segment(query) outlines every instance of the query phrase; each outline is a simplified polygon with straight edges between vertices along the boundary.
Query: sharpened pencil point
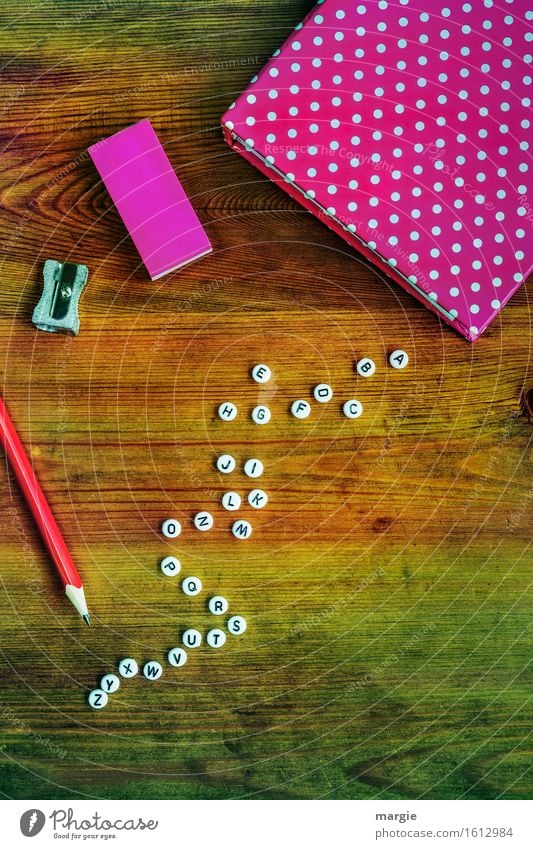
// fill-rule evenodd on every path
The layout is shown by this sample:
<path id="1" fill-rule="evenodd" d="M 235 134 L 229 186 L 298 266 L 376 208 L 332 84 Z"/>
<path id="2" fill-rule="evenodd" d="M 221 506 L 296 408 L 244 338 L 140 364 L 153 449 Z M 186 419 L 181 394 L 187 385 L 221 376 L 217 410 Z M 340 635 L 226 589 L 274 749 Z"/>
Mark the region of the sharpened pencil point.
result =
<path id="1" fill-rule="evenodd" d="M 90 625 L 90 618 L 88 614 L 85 614 L 83 617 L 84 620 L 89 627 Z"/>

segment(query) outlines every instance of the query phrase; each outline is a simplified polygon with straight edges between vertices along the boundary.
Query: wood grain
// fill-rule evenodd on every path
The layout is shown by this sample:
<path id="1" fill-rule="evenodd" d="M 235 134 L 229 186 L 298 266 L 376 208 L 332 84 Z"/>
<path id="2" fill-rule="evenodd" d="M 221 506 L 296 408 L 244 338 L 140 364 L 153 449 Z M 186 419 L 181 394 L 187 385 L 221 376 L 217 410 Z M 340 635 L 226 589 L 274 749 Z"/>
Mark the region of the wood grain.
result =
<path id="1" fill-rule="evenodd" d="M 527 798 L 531 792 L 530 568 L 531 510 L 531 427 L 520 411 L 521 392 L 531 384 L 530 287 L 524 286 L 481 340 L 472 347 L 354 254 L 348 247 L 225 146 L 218 128 L 221 113 L 308 9 L 308 0 L 197 2 L 26 2 L 14 0 L 1 10 L 1 253 L 0 322 L 4 395 L 85 581 L 94 626 L 84 629 L 66 602 L 10 473 L 4 469 L 0 509 L 2 678 L 0 792 L 12 798 Z M 212 256 L 163 281 L 151 284 L 85 152 L 90 144 L 145 116 L 150 117 L 216 248 Z M 162 660 L 185 626 L 207 627 L 205 599 L 219 591 L 249 620 L 248 632 L 215 655 L 203 646 L 180 671 L 167 668 L 161 682 L 129 681 L 99 715 L 86 708 L 85 693 L 123 656 Z M 85 261 L 91 270 L 81 306 L 81 335 L 74 340 L 36 332 L 29 318 L 41 290 L 41 266 L 47 257 Z M 269 507 L 253 514 L 254 535 L 246 544 L 233 539 L 218 501 L 228 482 L 213 471 L 213 458 L 220 451 L 263 459 Z M 188 600 L 157 569 L 158 558 L 177 550 L 187 573 L 201 576 L 207 594 Z M 303 423 L 290 419 L 287 406 L 322 380 L 334 385 L 335 400 Z M 175 547 L 161 539 L 158 523 L 169 514 L 180 516 L 186 529 Z M 212 509 L 217 524 L 205 538 L 191 529 L 191 517 L 199 508 Z M 400 345 L 412 356 L 409 370 L 396 373 L 385 365 L 386 352 Z M 266 360 L 276 374 L 272 384 L 258 388 L 248 377 L 249 366 Z M 352 364 L 363 353 L 379 363 L 375 378 L 357 382 Z M 258 429 L 247 415 L 258 399 L 272 407 L 272 424 Z M 215 419 L 216 405 L 229 397 L 242 412 L 231 426 Z M 340 416 L 341 400 L 360 397 L 366 413 L 353 423 Z M 237 471 L 230 487 L 246 493 L 250 483 Z"/>

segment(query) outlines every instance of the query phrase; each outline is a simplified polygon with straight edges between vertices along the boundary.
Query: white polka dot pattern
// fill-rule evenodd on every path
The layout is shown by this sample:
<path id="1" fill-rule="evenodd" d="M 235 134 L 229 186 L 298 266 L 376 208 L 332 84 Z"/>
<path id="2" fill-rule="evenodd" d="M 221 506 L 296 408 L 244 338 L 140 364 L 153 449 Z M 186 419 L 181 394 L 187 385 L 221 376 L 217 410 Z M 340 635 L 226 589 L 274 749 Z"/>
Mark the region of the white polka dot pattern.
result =
<path id="1" fill-rule="evenodd" d="M 255 150 L 251 160 L 257 163 L 256 152 L 285 179 L 285 189 L 327 220 L 329 224 L 396 278 L 467 337 L 474 340 L 483 331 L 531 270 L 531 255 L 524 254 L 531 239 L 533 216 L 529 152 L 531 35 L 527 0 L 473 5 L 455 1 L 423 11 L 411 0 L 357 4 L 344 0 L 327 0 L 319 4 L 225 115 L 222 123 Z"/>

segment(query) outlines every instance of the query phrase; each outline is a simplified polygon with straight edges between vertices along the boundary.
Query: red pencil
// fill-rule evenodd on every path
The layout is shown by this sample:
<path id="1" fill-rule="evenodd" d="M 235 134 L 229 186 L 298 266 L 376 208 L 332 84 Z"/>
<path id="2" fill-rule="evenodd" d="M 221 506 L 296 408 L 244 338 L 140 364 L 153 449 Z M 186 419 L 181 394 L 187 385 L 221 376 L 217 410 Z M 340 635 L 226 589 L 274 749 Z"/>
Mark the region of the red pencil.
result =
<path id="1" fill-rule="evenodd" d="M 38 482 L 31 464 L 0 396 L 0 438 L 7 457 L 13 469 L 40 531 L 65 587 L 67 597 L 88 625 L 90 621 L 81 579 Z"/>

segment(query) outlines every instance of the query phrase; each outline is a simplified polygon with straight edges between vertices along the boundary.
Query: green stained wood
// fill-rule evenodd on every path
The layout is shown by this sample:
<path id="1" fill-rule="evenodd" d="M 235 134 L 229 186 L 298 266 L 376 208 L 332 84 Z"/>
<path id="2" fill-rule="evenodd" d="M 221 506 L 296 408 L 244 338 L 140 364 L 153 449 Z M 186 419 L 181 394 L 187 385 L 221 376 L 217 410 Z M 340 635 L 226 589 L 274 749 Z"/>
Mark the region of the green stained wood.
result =
<path id="1" fill-rule="evenodd" d="M 0 697 L 0 791 L 13 798 L 528 798 L 531 793 L 531 637 L 531 427 L 520 413 L 521 390 L 531 384 L 530 289 L 524 286 L 474 348 L 383 277 L 225 145 L 217 126 L 222 112 L 308 9 L 310 2 L 65 2 L 12 0 L 1 12 L 1 248 L 0 327 L 5 398 L 84 579 L 94 626 L 86 628 L 65 600 L 12 476 L 4 468 L 0 500 L 2 690 Z M 212 240 L 215 254 L 156 284 L 150 283 L 85 151 L 90 144 L 145 116 L 151 119 Z M 127 680 L 102 713 L 89 711 L 84 695 L 123 656 L 163 660 L 183 628 L 220 624 L 206 612 L 207 597 L 217 592 L 230 599 L 230 612 L 247 616 L 248 632 L 216 652 L 203 645 L 180 670 L 166 666 L 161 681 Z M 29 320 L 41 291 L 41 266 L 46 258 L 84 262 L 91 271 L 80 305 L 81 335 L 73 340 L 37 332 Z M 252 484 L 236 471 L 229 484 L 213 471 L 213 459 L 225 450 L 242 460 L 259 455 L 267 468 L 260 484 L 271 497 L 267 509 L 239 511 L 255 525 L 247 543 L 233 539 L 218 500 L 226 487 L 245 494 Z M 322 380 L 334 386 L 335 398 L 302 423 L 289 417 L 288 406 Z M 188 599 L 158 569 L 158 560 L 173 552 L 183 561 L 182 575 L 199 575 L 206 591 Z M 170 514 L 182 518 L 185 530 L 174 546 L 158 535 L 159 522 Z M 254 362 L 267 362 L 276 374 L 271 384 L 256 387 L 247 375 Z M 356 378 L 352 364 L 361 354 L 375 359 L 378 373 L 366 383 Z M 213 512 L 216 528 L 203 536 L 191 529 L 191 517 L 200 508 Z M 229 426 L 215 419 L 216 405 L 227 398 L 238 404 L 242 414 Z M 249 411 L 259 401 L 272 407 L 272 423 L 261 429 L 249 422 Z M 340 415 L 341 402 L 354 396 L 364 403 L 364 416 L 350 422 Z M 386 354 L 401 346 L 412 360 L 403 373 L 386 366 Z"/>

